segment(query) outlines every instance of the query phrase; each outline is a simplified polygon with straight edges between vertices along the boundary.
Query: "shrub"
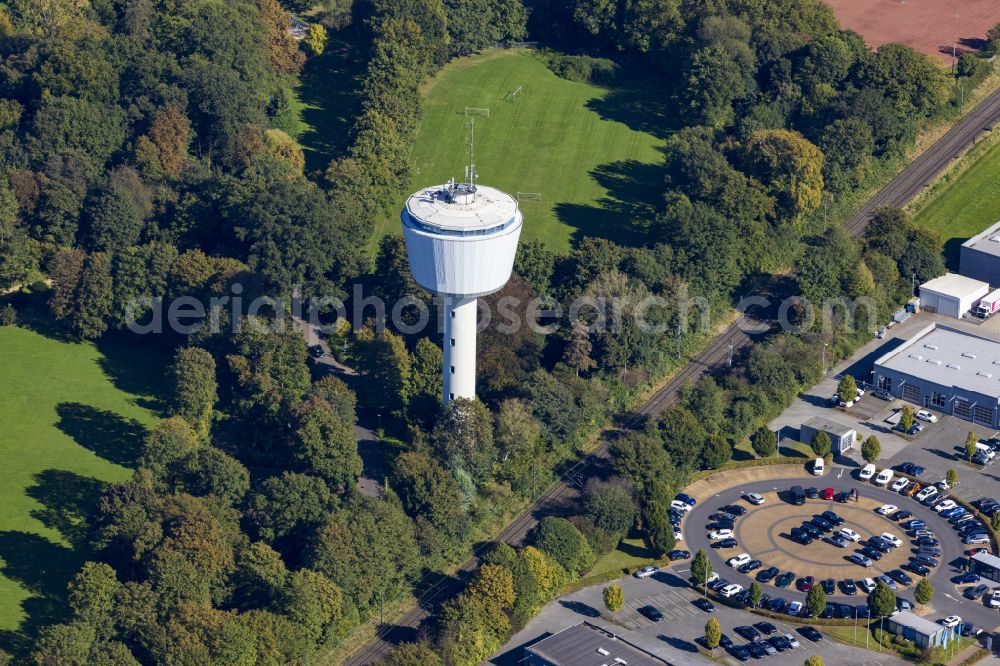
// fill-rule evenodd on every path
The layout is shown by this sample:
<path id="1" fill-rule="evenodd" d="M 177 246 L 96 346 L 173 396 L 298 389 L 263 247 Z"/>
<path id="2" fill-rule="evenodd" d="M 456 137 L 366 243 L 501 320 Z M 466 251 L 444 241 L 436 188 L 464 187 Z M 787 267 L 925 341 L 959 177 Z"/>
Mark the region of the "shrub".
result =
<path id="1" fill-rule="evenodd" d="M 547 53 L 546 63 L 549 69 L 559 77 L 572 81 L 607 85 L 613 81 L 618 69 L 618 65 L 610 59 L 581 55 L 570 55 L 558 53 Z"/>
<path id="2" fill-rule="evenodd" d="M 12 304 L 8 303 L 2 308 L 0 308 L 0 326 L 12 326 L 16 324 L 17 318 L 17 314 L 15 309 Z"/>

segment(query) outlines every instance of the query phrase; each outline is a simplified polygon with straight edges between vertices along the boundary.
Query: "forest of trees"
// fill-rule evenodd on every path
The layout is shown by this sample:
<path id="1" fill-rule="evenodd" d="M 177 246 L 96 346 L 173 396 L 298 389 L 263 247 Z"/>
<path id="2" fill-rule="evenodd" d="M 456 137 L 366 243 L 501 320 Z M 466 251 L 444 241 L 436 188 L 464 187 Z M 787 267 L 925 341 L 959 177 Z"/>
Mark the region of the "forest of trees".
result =
<path id="1" fill-rule="evenodd" d="M 301 47 L 289 34 L 290 13 L 312 9 L 307 0 L 10 0 L 0 11 L 0 290 L 48 277 L 47 313 L 65 336 L 90 340 L 125 329 L 128 304 L 141 297 L 165 298 L 268 294 L 349 295 L 354 282 L 389 302 L 415 292 L 401 238 L 385 237 L 373 259 L 366 253 L 376 217 L 395 209 L 411 177 L 409 153 L 421 115 L 419 85 L 450 59 L 490 45 L 533 39 L 563 54 L 584 53 L 627 64 L 676 97 L 684 123 L 665 143 L 663 203 L 635 247 L 587 237 L 565 255 L 536 242 L 522 244 L 509 286 L 487 299 L 605 297 L 634 305 L 650 294 L 678 303 L 684 295 L 700 297 L 721 314 L 759 275 L 792 268 L 791 292 L 817 302 L 829 297 L 871 297 L 883 317 L 908 295 L 910 274 L 922 279 L 943 272 L 940 241 L 894 209 L 880 209 L 866 239 L 854 241 L 822 214 L 824 204 L 862 188 L 909 149 L 922 125 L 952 108 L 953 80 L 929 58 L 899 44 L 870 50 L 817 0 L 610 0 L 324 0 L 318 16 L 325 29 L 363 31 L 367 64 L 349 147 L 320 172 L 305 173 L 302 148 L 282 130 L 289 83 L 322 45 L 318 31 Z M 374 320 L 350 335 L 349 357 L 361 375 L 353 386 L 312 371 L 298 330 L 273 331 L 252 317 L 218 331 L 146 337 L 172 354 L 164 419 L 146 435 L 133 479 L 106 487 L 89 523 L 88 562 L 69 585 L 67 620 L 42 629 L 26 649 L 37 664 L 306 664 L 412 589 L 419 577 L 455 561 L 555 478 L 580 445 L 645 386 L 677 364 L 703 333 L 674 306 L 649 313 L 669 335 L 644 335 L 629 317 L 618 330 L 597 330 L 589 319 L 563 320 L 558 336 L 487 328 L 479 338 L 479 400 L 438 403 L 441 350 L 435 335 L 405 335 Z M 690 473 L 723 465 L 740 443 L 821 373 L 814 350 L 826 342 L 840 356 L 868 334 L 840 315 L 833 329 L 776 335 L 723 377 L 701 381 L 659 419 L 614 443 L 615 482 L 588 487 L 578 516 L 543 519 L 524 548 L 495 547 L 462 594 L 446 603 L 426 642 L 397 650 L 387 664 L 478 664 L 558 591 L 636 527 L 660 553 L 673 547 L 668 501 Z M 385 478 L 377 498 L 357 489 L 363 466 L 353 434 L 358 411 L 386 418 Z M 563 73 L 595 67 L 566 54 L 553 60 Z M 959 76 L 980 77 L 984 66 L 967 60 Z"/>

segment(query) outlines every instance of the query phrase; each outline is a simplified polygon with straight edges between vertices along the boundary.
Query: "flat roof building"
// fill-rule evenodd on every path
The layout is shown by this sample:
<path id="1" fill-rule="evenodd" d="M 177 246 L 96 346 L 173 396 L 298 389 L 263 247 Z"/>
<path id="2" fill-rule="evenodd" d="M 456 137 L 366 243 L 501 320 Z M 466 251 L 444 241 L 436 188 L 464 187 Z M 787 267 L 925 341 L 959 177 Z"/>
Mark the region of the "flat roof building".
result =
<path id="1" fill-rule="evenodd" d="M 816 416 L 803 423 L 800 428 L 800 441 L 805 444 L 810 444 L 814 436 L 819 432 L 824 432 L 830 437 L 833 451 L 843 453 L 852 448 L 857 439 L 857 431 L 853 428 L 821 416 Z"/>
<path id="2" fill-rule="evenodd" d="M 1000 342 L 935 323 L 924 328 L 900 346 L 877 359 L 874 364 L 874 382 L 877 388 L 922 407 L 926 407 L 992 428 L 1000 426 Z"/>
<path id="3" fill-rule="evenodd" d="M 926 282 L 919 287 L 921 309 L 960 319 L 977 305 L 979 301 L 990 291 L 988 283 L 970 278 L 962 275 L 949 273 Z"/>
<path id="4" fill-rule="evenodd" d="M 982 552 L 972 556 L 972 571 L 978 574 L 982 577 L 995 582 L 1000 582 L 1000 558 L 988 552 Z"/>
<path id="5" fill-rule="evenodd" d="M 583 622 L 565 629 L 525 648 L 525 662 L 530 666 L 624 666 L 670 666 L 669 662 L 659 658 L 605 629 L 587 622 Z"/>
<path id="6" fill-rule="evenodd" d="M 959 271 L 962 275 L 994 285 L 1000 286 L 1000 222 L 997 222 L 979 234 L 965 241 L 960 248 L 960 267 Z"/>
<path id="7" fill-rule="evenodd" d="M 909 611 L 900 611 L 885 619 L 885 629 L 893 634 L 901 636 L 905 639 L 912 641 L 916 647 L 923 649 L 937 646 L 942 644 L 948 631 L 945 627 L 917 615 Z"/>

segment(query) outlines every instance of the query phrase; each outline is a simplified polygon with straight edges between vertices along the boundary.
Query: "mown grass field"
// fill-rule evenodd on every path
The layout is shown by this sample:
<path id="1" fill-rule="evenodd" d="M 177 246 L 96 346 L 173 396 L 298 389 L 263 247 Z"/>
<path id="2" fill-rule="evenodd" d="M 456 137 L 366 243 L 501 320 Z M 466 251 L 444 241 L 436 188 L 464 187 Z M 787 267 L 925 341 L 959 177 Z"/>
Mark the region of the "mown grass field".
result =
<path id="1" fill-rule="evenodd" d="M 423 90 L 424 114 L 411 157 L 415 170 L 410 189 L 462 178 L 468 158 L 468 119 L 475 119 L 475 161 L 481 182 L 514 194 L 521 192 L 540 193 L 540 201 L 521 198 L 526 220 L 521 240 L 541 239 L 553 250 L 565 251 L 584 236 L 600 236 L 627 242 L 640 232 L 639 226 L 649 220 L 663 193 L 660 149 L 673 117 L 658 85 L 632 86 L 626 82 L 612 89 L 557 78 L 531 50 L 506 50 L 459 58 L 449 63 Z M 398 216 L 381 221 L 376 238 L 400 231 Z M 489 108 L 490 117 L 464 115 L 466 107 Z M 522 91 L 512 99 L 509 94 L 520 87 Z"/>
<path id="2" fill-rule="evenodd" d="M 994 143 L 988 150 L 963 158 L 973 160 L 965 171 L 943 181 L 930 192 L 926 200 L 921 201 L 919 209 L 914 219 L 916 224 L 930 228 L 940 235 L 944 243 L 946 260 L 949 270 L 958 271 L 959 251 L 962 242 L 979 233 L 1000 219 L 1000 189 L 996 186 L 1000 177 L 1000 143 Z"/>
<path id="3" fill-rule="evenodd" d="M 85 559 L 83 520 L 104 483 L 129 478 L 145 428 L 154 422 L 155 390 L 162 383 L 164 359 L 148 348 L 124 341 L 95 344 L 63 342 L 22 327 L 0 327 L 0 580 L 0 648 L 16 650 L 26 646 L 34 627 L 60 617 L 64 610 L 65 585 Z"/>

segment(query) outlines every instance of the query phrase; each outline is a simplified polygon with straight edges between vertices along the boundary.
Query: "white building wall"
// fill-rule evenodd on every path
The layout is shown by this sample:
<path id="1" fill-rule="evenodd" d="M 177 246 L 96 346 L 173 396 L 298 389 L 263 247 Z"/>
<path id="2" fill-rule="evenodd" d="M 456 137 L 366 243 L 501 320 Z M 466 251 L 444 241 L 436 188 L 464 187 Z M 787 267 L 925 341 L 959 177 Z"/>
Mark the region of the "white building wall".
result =
<path id="1" fill-rule="evenodd" d="M 443 401 L 446 403 L 456 398 L 474 399 L 475 394 L 476 355 L 477 339 L 477 299 L 466 299 L 445 297 L 444 304 L 443 375 Z"/>

